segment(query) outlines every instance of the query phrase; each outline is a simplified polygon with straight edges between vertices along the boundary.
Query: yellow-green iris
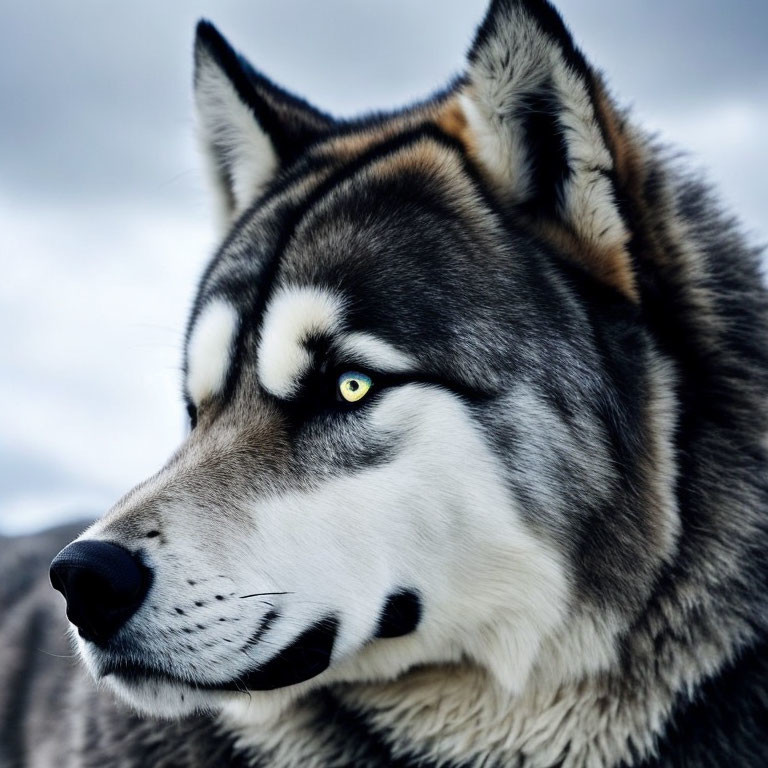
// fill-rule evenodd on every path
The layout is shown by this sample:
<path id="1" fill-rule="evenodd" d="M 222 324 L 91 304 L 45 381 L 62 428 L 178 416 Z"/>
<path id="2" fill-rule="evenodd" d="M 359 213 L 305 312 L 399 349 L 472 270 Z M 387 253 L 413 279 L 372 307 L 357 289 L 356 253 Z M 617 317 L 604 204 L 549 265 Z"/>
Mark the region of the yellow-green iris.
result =
<path id="1" fill-rule="evenodd" d="M 351 371 L 342 374 L 338 380 L 338 391 L 342 398 L 347 402 L 353 403 L 359 401 L 368 393 L 371 388 L 373 383 L 371 378 L 363 373 Z"/>

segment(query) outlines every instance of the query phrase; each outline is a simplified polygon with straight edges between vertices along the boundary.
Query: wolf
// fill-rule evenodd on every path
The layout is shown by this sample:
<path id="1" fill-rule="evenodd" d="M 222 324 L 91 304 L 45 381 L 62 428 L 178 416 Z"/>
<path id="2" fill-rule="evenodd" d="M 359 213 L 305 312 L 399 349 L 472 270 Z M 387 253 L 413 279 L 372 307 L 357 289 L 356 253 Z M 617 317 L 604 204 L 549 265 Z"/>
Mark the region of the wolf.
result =
<path id="1" fill-rule="evenodd" d="M 431 98 L 397 112 L 339 121 L 276 86 L 256 70 L 205 20 L 196 28 L 194 88 L 202 143 L 218 204 L 223 240 L 201 278 L 186 332 L 183 387 L 191 430 L 169 462 L 84 532 L 62 530 L 2 545 L 1 736 L 3 766 L 515 766 L 519 768 L 754 768 L 768 766 L 768 299 L 760 271 L 760 255 L 698 177 L 631 121 L 546 0 L 493 0 L 473 42 L 463 76 Z M 79 662 L 68 657 L 62 596 Z"/>

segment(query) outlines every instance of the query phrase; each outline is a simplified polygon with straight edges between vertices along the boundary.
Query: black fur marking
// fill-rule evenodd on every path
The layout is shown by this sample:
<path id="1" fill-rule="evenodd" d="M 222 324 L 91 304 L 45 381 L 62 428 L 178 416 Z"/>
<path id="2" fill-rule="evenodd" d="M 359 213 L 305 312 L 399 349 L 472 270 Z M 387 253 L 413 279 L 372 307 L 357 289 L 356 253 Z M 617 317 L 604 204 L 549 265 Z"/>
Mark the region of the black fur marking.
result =
<path id="1" fill-rule="evenodd" d="M 262 310 L 266 305 L 281 256 L 292 234 L 307 212 L 331 191 L 369 165 L 387 156 L 425 139 L 431 139 L 456 152 L 464 163 L 473 180 L 479 180 L 479 175 L 466 161 L 462 145 L 458 141 L 441 130 L 433 123 L 426 122 L 375 145 L 337 170 L 294 208 L 286 212 L 280 223 L 281 232 L 271 258 L 263 266 L 254 282 L 249 285 L 250 293 L 256 296 Z M 187 334 L 187 341 L 199 308 L 212 296 L 217 293 L 218 285 L 208 285 L 210 275 L 214 271 L 218 261 L 227 251 L 229 245 L 237 240 L 241 230 L 261 204 L 261 200 L 257 200 L 240 218 L 207 268 L 200 282 L 200 289 Z"/>
<path id="2" fill-rule="evenodd" d="M 524 206 L 526 212 L 532 215 L 557 215 L 564 184 L 569 178 L 571 174 L 568 157 L 568 149 L 558 117 L 561 107 L 554 92 L 552 84 L 548 84 L 521 97 L 519 109 L 532 180 L 532 189 L 529 197 Z"/>
<path id="3" fill-rule="evenodd" d="M 467 158 L 460 143 L 429 121 L 378 144 L 338 170 L 307 198 L 293 208 L 287 207 L 279 218 L 281 233 L 271 251 L 271 256 L 249 275 L 247 285 L 226 286 L 226 279 L 219 278 L 213 283 L 211 277 L 222 258 L 226 257 L 230 244 L 237 241 L 241 230 L 262 203 L 258 200 L 241 217 L 234 227 L 203 275 L 187 328 L 186 337 L 188 341 L 199 311 L 212 297 L 221 293 L 226 297 L 241 295 L 253 297 L 250 308 L 240 306 L 241 322 L 233 348 L 233 353 L 226 384 L 220 398 L 222 405 L 232 398 L 239 380 L 245 352 L 245 342 L 250 332 L 258 330 L 263 309 L 267 306 L 283 252 L 298 224 L 304 216 L 322 197 L 369 164 L 423 139 L 431 139 L 454 151 L 463 168 L 464 172 L 475 188 L 476 193 L 491 212 L 501 216 L 500 209 L 477 170 Z M 444 213 L 449 216 L 455 215 L 442 202 Z M 187 372 L 185 355 L 184 368 L 185 380 Z M 420 193 L 427 193 L 422 183 Z M 185 399 L 189 402 L 189 396 L 185 392 Z"/>
<path id="4" fill-rule="evenodd" d="M 419 624 L 422 616 L 422 602 L 418 593 L 413 590 L 402 590 L 390 595 L 387 599 L 378 622 L 375 634 L 375 638 L 391 638 L 403 636 L 415 631 Z"/>
<path id="5" fill-rule="evenodd" d="M 191 400 L 190 396 L 185 391 L 184 395 L 186 411 L 188 416 L 191 430 L 196 428 L 198 416 L 197 408 Z M 186 380 L 186 359 L 185 362 L 185 370 L 184 372 Z"/>
<path id="6" fill-rule="evenodd" d="M 258 644 L 276 620 L 280 617 L 280 613 L 275 610 L 270 610 L 263 617 L 257 628 L 242 648 L 244 651 Z"/>
<path id="7" fill-rule="evenodd" d="M 339 626 L 339 619 L 331 616 L 316 623 L 295 639 L 291 645 L 281 651 L 262 667 L 242 676 L 238 681 L 249 690 L 271 690 L 296 684 L 317 676 L 329 666 L 332 653 Z"/>
<path id="8" fill-rule="evenodd" d="M 448 377 L 414 371 L 406 374 L 383 373 L 375 371 L 354 361 L 337 362 L 328 351 L 319 352 L 321 348 L 316 346 L 316 354 L 313 368 L 305 372 L 299 382 L 294 395 L 288 400 L 264 394 L 285 416 L 287 430 L 293 434 L 311 420 L 327 415 L 340 416 L 362 411 L 375 403 L 379 397 L 389 389 L 408 384 L 419 384 L 446 389 L 469 403 L 480 404 L 491 397 L 492 393 L 468 386 Z M 337 384 L 339 374 L 354 369 L 372 378 L 372 387 L 363 399 L 350 403 L 338 397 Z M 367 446 L 369 454 L 359 448 L 356 454 L 359 468 L 373 466 L 388 461 L 394 453 L 396 446 L 391 445 L 389 450 L 379 450 L 370 442 Z M 349 312 L 350 327 L 354 327 L 354 315 Z M 324 344 L 321 349 L 327 351 L 330 345 Z"/>
<path id="9" fill-rule="evenodd" d="M 287 165 L 333 125 L 333 119 L 328 115 L 320 112 L 303 100 L 283 90 L 255 70 L 246 59 L 236 52 L 210 22 L 201 19 L 197 26 L 197 43 L 205 48 L 229 79 L 243 103 L 250 108 L 256 120 L 269 137 L 282 163 Z M 196 81 L 199 74 L 196 67 Z"/>
<path id="10" fill-rule="evenodd" d="M 768 643 L 748 650 L 728 668 L 703 684 L 691 702 L 685 693 L 681 694 L 666 731 L 657 744 L 657 755 L 638 764 L 632 763 L 637 768 L 673 768 L 679 766 L 733 766 L 737 768 L 764 768 L 768 763 L 768 740 L 765 735 L 768 721 Z"/>

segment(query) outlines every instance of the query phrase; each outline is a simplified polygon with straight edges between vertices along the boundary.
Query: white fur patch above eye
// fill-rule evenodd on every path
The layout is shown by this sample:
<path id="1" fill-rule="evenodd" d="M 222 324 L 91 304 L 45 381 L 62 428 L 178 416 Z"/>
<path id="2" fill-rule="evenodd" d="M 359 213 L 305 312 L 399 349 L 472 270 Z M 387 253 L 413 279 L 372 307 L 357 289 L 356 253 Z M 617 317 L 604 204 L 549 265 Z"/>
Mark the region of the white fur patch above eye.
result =
<path id="1" fill-rule="evenodd" d="M 194 403 L 198 405 L 207 398 L 218 393 L 223 389 L 231 363 L 233 344 L 238 329 L 238 315 L 234 307 L 221 299 L 207 305 L 197 318 L 189 340 L 187 356 L 187 390 Z"/>
<path id="2" fill-rule="evenodd" d="M 348 357 L 351 362 L 356 362 L 377 371 L 399 373 L 411 370 L 415 367 L 415 362 L 411 356 L 399 350 L 389 343 L 369 333 L 363 332 L 350 332 L 342 336 L 337 345 L 340 353 Z"/>
<path id="3" fill-rule="evenodd" d="M 266 312 L 259 346 L 258 363 L 258 372 L 261 383 L 269 392 L 278 397 L 289 397 L 295 393 L 300 378 L 312 363 L 312 357 L 304 343 L 313 335 L 336 332 L 340 327 L 343 302 L 339 297 L 326 290 L 315 287 L 287 287 L 279 290 L 271 300 Z"/>

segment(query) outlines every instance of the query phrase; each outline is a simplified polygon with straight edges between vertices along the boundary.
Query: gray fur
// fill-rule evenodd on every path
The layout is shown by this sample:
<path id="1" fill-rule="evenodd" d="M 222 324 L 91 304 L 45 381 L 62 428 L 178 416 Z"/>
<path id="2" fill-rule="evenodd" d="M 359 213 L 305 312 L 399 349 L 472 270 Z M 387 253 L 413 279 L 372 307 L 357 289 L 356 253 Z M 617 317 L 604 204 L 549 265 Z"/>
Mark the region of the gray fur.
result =
<path id="1" fill-rule="evenodd" d="M 3 766 L 167 765 L 624 767 L 766 765 L 768 528 L 767 456 L 768 312 L 758 257 L 704 186 L 638 130 L 614 104 L 547 2 L 494 1 L 470 54 L 467 76 L 432 100 L 392 115 L 338 124 L 276 88 L 239 59 L 209 25 L 200 27 L 196 60 L 203 137 L 232 226 L 200 283 L 189 326 L 184 386 L 197 425 L 166 467 L 126 496 L 82 537 L 111 540 L 142 554 L 155 573 L 146 603 L 104 649 L 77 641 L 90 672 L 105 684 L 96 688 L 69 654 L 61 601 L 45 584 L 44 563 L 74 534 L 66 530 L 3 543 L 0 693 Z M 340 628 L 328 669 L 310 680 L 273 691 L 223 689 L 262 671 L 301 629 L 330 615 Z M 344 350 L 351 334 L 381 357 L 369 403 L 352 408 L 331 398 L 338 372 L 363 367 Z M 423 617 L 401 638 L 376 633 L 387 595 L 411 589 L 423 602 Z M 236 145 L 256 133 L 272 169 L 231 167 L 263 158 Z M 139 663 L 160 671 L 155 679 L 119 672 Z M 234 114 L 205 112 L 240 99 Z M 115 692 L 142 714 L 114 702 Z"/>

